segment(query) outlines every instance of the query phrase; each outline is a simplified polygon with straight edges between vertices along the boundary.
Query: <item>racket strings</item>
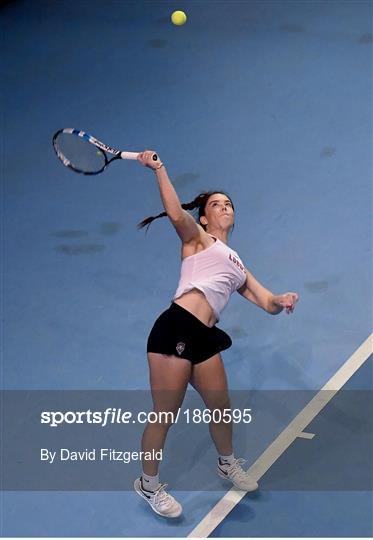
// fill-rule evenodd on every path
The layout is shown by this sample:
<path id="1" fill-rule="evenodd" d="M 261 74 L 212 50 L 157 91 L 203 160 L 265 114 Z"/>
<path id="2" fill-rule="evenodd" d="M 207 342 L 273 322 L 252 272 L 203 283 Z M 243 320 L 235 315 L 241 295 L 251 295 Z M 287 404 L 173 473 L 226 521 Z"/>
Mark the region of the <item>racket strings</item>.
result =
<path id="1" fill-rule="evenodd" d="M 96 173 L 102 170 L 107 163 L 107 158 L 104 151 L 97 147 L 88 140 L 73 133 L 67 133 L 61 132 L 54 141 L 55 147 L 60 155 L 60 159 L 64 159 L 68 161 L 69 166 L 79 171 L 87 173 Z"/>

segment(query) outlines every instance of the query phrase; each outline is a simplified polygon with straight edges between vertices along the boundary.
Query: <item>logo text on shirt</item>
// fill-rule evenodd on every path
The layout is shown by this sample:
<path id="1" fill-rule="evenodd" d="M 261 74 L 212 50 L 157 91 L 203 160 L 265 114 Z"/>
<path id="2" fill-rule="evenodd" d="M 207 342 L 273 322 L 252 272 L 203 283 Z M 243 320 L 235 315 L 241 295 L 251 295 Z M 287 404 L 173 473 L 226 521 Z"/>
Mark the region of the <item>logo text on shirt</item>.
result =
<path id="1" fill-rule="evenodd" d="M 234 257 L 230 252 L 229 254 L 229 259 L 235 264 L 245 273 L 246 273 L 245 268 L 241 263 L 241 262 Z"/>

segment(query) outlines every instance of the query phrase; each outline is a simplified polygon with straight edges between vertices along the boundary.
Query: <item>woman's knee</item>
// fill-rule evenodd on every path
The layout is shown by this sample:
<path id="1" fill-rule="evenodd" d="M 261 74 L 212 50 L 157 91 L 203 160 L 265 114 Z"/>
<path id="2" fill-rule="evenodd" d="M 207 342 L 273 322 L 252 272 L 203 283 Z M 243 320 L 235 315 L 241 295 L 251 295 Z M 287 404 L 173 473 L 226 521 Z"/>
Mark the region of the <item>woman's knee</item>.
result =
<path id="1" fill-rule="evenodd" d="M 147 425 L 150 426 L 154 426 L 153 430 L 166 431 L 176 423 L 177 416 L 178 412 L 177 408 L 170 410 L 162 410 L 156 409 L 149 413 L 148 412 Z"/>
<path id="2" fill-rule="evenodd" d="M 207 408 L 211 410 L 218 410 L 222 412 L 225 410 L 230 408 L 230 398 L 228 393 L 224 390 L 221 391 L 217 390 L 210 390 L 212 391 L 206 390 L 208 391 L 199 392 Z"/>

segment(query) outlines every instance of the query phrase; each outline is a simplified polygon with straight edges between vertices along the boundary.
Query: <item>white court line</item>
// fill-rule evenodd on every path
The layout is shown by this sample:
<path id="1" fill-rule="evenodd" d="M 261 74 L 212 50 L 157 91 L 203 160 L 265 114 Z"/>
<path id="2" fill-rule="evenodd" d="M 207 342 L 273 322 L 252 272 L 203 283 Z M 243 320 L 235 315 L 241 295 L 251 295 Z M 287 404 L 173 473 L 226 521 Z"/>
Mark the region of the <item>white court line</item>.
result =
<path id="1" fill-rule="evenodd" d="M 297 435 L 298 438 L 311 439 L 313 439 L 315 435 L 315 434 L 310 433 L 306 432 L 302 432 Z"/>
<path id="2" fill-rule="evenodd" d="M 373 334 L 371 334 L 305 407 L 280 434 L 254 463 L 249 469 L 250 474 L 258 481 L 303 431 L 308 424 L 313 420 L 342 387 L 363 364 L 373 352 Z M 231 488 L 226 494 L 212 509 L 192 531 L 188 536 L 192 538 L 207 538 L 213 531 L 242 499 L 247 492 Z"/>

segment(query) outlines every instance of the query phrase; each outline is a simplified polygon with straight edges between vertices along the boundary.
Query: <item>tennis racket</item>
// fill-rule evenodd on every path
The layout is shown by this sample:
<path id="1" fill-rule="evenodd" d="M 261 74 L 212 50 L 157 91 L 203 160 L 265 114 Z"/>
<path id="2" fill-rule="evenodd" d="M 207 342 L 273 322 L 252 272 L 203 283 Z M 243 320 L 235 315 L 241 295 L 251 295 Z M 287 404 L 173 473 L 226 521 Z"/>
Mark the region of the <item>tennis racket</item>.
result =
<path id="1" fill-rule="evenodd" d="M 88 175 L 95 175 L 103 172 L 108 165 L 112 162 L 119 159 L 132 160 L 136 160 L 139 154 L 138 152 L 120 151 L 105 144 L 86 132 L 72 128 L 65 128 L 57 131 L 53 137 L 53 147 L 58 157 L 64 165 L 76 172 Z M 152 160 L 157 161 L 158 157 L 155 153 Z"/>

